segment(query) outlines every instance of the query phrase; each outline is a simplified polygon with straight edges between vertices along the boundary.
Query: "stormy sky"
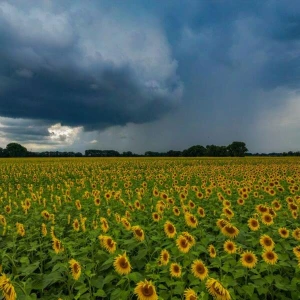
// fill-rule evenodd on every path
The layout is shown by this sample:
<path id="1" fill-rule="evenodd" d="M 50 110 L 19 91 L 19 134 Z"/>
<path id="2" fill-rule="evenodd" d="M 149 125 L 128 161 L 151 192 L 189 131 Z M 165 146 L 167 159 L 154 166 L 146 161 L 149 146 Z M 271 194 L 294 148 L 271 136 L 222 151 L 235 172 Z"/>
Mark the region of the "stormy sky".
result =
<path id="1" fill-rule="evenodd" d="M 8 142 L 17 142 L 34 151 L 44 150 L 81 151 L 88 149 L 110 149 L 142 153 L 147 150 L 157 151 L 182 150 L 194 145 L 227 145 L 234 141 L 245 141 L 250 152 L 295 151 L 300 149 L 300 5 L 298 1 L 224 1 L 218 0 L 188 1 L 142 1 L 138 0 L 118 1 L 52 1 L 48 0 L 0 1 L 0 146 L 5 147 Z"/>

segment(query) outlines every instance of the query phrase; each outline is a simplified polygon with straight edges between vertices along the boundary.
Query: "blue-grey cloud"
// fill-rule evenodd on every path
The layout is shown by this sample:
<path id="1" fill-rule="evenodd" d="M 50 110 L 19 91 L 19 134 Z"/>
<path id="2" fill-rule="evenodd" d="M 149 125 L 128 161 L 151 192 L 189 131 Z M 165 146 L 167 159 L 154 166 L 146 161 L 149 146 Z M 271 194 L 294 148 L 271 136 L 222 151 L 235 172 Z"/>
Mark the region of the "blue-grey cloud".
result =
<path id="1" fill-rule="evenodd" d="M 37 126 L 45 136 L 45 141 L 49 140 L 48 128 L 55 123 L 72 126 L 83 126 L 87 132 L 79 132 L 80 140 L 75 140 L 73 147 L 82 150 L 94 140 L 93 146 L 135 151 L 183 149 L 194 144 L 227 144 L 235 140 L 244 140 L 251 151 L 276 151 L 284 150 L 282 143 L 273 143 L 270 150 L 266 141 L 270 134 L 258 126 L 267 127 L 261 120 L 283 111 L 288 115 L 292 112 L 289 95 L 296 95 L 300 81 L 299 56 L 300 34 L 300 4 L 296 1 L 283 2 L 274 0 L 264 1 L 188 1 L 184 4 L 180 0 L 160 1 L 142 1 L 136 0 L 119 2 L 105 1 L 91 2 L 88 6 L 79 1 L 13 1 L 0 3 L 0 57 L 2 63 L 0 69 L 0 116 L 34 119 L 41 123 Z M 25 135 L 21 131 L 13 136 Z M 296 128 L 291 139 L 295 140 Z M 58 129 L 57 141 L 61 135 Z"/>

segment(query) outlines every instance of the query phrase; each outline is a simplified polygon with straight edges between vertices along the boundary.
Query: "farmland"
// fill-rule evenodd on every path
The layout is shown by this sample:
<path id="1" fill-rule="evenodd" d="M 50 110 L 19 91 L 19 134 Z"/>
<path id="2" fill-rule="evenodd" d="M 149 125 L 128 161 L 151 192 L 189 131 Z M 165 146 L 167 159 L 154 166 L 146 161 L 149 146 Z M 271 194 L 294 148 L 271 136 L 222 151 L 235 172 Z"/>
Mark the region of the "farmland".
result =
<path id="1" fill-rule="evenodd" d="M 202 158 L 162 158 L 158 159 L 144 158 L 123 159 L 73 158 L 36 159 L 0 159 L 0 263 L 1 267 L 0 288 L 5 299 L 72 299 L 139 299 L 143 300 L 168 299 L 299 299 L 300 281 L 300 227 L 299 216 L 300 194 L 300 160 L 296 158 L 223 158 L 214 159 Z"/>

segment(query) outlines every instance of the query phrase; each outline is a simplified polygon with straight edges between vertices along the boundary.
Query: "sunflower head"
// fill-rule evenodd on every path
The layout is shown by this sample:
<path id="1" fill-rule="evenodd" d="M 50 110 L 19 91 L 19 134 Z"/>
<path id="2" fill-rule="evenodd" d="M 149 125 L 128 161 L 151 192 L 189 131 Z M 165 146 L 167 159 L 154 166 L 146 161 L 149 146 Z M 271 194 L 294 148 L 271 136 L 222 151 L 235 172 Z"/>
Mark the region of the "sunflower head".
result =
<path id="1" fill-rule="evenodd" d="M 253 231 L 257 231 L 260 227 L 259 221 L 258 220 L 254 218 L 250 218 L 248 221 L 248 227 Z"/>
<path id="2" fill-rule="evenodd" d="M 296 228 L 293 232 L 292 235 L 294 238 L 295 239 L 298 241 L 300 241 L 300 228 Z"/>
<path id="3" fill-rule="evenodd" d="M 169 221 L 165 221 L 167 222 L 164 225 L 164 230 L 166 234 L 169 238 L 171 238 L 175 237 L 176 233 L 176 229 L 174 225 Z"/>
<path id="4" fill-rule="evenodd" d="M 81 274 L 81 267 L 79 263 L 74 259 L 71 259 L 69 262 L 70 267 L 72 275 L 72 277 L 75 279 L 73 280 L 78 280 Z"/>
<path id="5" fill-rule="evenodd" d="M 227 254 L 232 254 L 236 253 L 237 249 L 237 248 L 234 242 L 229 240 L 227 240 L 226 242 L 225 240 L 224 247 L 225 252 L 229 253 Z"/>
<path id="6" fill-rule="evenodd" d="M 185 236 L 181 235 L 177 238 L 176 243 L 176 244 L 180 252 L 181 251 L 183 253 L 188 253 L 191 247 L 191 245 L 188 241 L 188 240 Z"/>
<path id="7" fill-rule="evenodd" d="M 196 228 L 198 224 L 198 220 L 197 219 L 193 214 L 189 213 L 185 213 L 185 220 L 187 225 L 192 228 Z"/>
<path id="8" fill-rule="evenodd" d="M 9 300 L 15 300 L 17 297 L 17 295 L 15 291 L 14 287 L 11 283 L 9 278 L 4 274 L 3 273 L 0 277 L 0 290 L 2 290 L 2 294 L 4 298 L 4 299 Z"/>
<path id="9" fill-rule="evenodd" d="M 264 224 L 268 226 L 272 225 L 274 222 L 273 223 L 273 218 L 271 214 L 267 213 L 263 213 L 261 218 L 263 223 Z"/>
<path id="10" fill-rule="evenodd" d="M 131 228 L 133 232 L 136 239 L 136 240 L 141 241 L 143 241 L 145 238 L 144 232 L 142 228 L 139 226 L 134 226 Z"/>
<path id="11" fill-rule="evenodd" d="M 160 260 L 162 264 L 162 265 L 166 265 L 168 264 L 170 259 L 170 255 L 168 251 L 164 249 L 163 251 L 162 249 L 160 256 Z"/>
<path id="12" fill-rule="evenodd" d="M 153 212 L 155 213 L 152 213 L 152 217 L 153 221 L 158 222 L 160 220 L 160 216 L 157 212 Z"/>
<path id="13" fill-rule="evenodd" d="M 289 230 L 287 228 L 283 227 L 279 228 L 278 231 L 279 235 L 283 238 L 288 238 L 289 236 Z"/>
<path id="14" fill-rule="evenodd" d="M 197 300 L 198 298 L 196 293 L 193 289 L 189 288 L 185 290 L 184 293 L 184 299 L 187 300 Z"/>
<path id="15" fill-rule="evenodd" d="M 236 238 L 239 233 L 239 229 L 236 227 L 228 223 L 222 228 L 221 232 L 226 236 L 230 238 Z"/>
<path id="16" fill-rule="evenodd" d="M 155 287 L 152 283 L 153 282 L 145 280 L 138 283 L 134 290 L 134 294 L 137 295 L 138 300 L 158 300 L 158 298 Z"/>
<path id="17" fill-rule="evenodd" d="M 113 264 L 115 269 L 118 274 L 122 275 L 126 275 L 130 273 L 131 271 L 131 266 L 129 261 L 126 255 L 126 253 L 122 254 L 124 255 L 118 255 L 115 259 Z"/>
<path id="18" fill-rule="evenodd" d="M 262 255 L 263 260 L 268 264 L 272 264 L 272 265 L 276 264 L 276 263 L 278 259 L 278 257 L 276 253 L 272 250 L 264 250 L 264 251 Z"/>
<path id="19" fill-rule="evenodd" d="M 227 289 L 225 289 L 223 285 L 217 280 L 212 278 L 209 278 L 206 282 L 206 287 L 210 295 L 211 295 L 215 298 L 213 299 L 226 300 L 230 300 L 231 298 L 231 297 Z"/>
<path id="20" fill-rule="evenodd" d="M 200 217 L 203 218 L 205 217 L 205 212 L 203 208 L 202 207 L 198 207 L 197 212 Z"/>
<path id="21" fill-rule="evenodd" d="M 300 246 L 297 246 L 293 248 L 293 251 L 295 255 L 299 260 L 300 258 Z"/>
<path id="22" fill-rule="evenodd" d="M 178 207 L 176 206 L 173 207 L 173 212 L 175 216 L 179 216 L 180 215 L 180 211 Z"/>
<path id="23" fill-rule="evenodd" d="M 188 232 L 183 232 L 182 235 L 183 236 L 185 237 L 190 245 L 190 246 L 194 246 L 196 242 L 194 236 L 193 236 Z"/>
<path id="24" fill-rule="evenodd" d="M 208 275 L 208 270 L 207 268 L 201 260 L 195 260 L 192 264 L 191 268 L 193 275 L 201 280 L 204 280 Z"/>
<path id="25" fill-rule="evenodd" d="M 208 250 L 209 254 L 211 258 L 215 258 L 217 254 L 216 253 L 215 247 L 213 245 L 209 245 Z"/>
<path id="26" fill-rule="evenodd" d="M 274 248 L 275 244 L 271 237 L 267 235 L 264 235 L 260 237 L 260 243 L 263 248 L 267 250 L 272 250 Z"/>
<path id="27" fill-rule="evenodd" d="M 170 266 L 170 275 L 173 277 L 180 278 L 181 276 L 181 267 L 180 265 L 176 263 L 172 263 Z"/>
<path id="28" fill-rule="evenodd" d="M 254 268 L 257 262 L 257 258 L 255 254 L 253 252 L 249 251 L 246 251 L 241 254 L 241 262 L 244 267 L 250 268 Z"/>
<path id="29" fill-rule="evenodd" d="M 216 225 L 217 225 L 219 229 L 221 229 L 227 225 L 228 223 L 228 221 L 224 219 L 218 219 L 216 223 Z"/>

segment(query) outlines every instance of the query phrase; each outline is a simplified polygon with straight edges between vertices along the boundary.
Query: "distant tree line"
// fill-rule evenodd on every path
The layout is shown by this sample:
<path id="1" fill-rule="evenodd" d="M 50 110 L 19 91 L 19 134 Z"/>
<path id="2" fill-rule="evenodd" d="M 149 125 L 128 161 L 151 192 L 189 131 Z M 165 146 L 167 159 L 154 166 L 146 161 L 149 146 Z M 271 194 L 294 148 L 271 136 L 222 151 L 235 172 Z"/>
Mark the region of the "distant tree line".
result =
<path id="1" fill-rule="evenodd" d="M 207 145 L 206 147 L 199 145 L 195 145 L 182 151 L 170 150 L 166 152 L 161 152 L 147 151 L 142 155 L 128 151 L 121 153 L 114 150 L 85 150 L 84 156 L 81 152 L 69 152 L 53 151 L 35 152 L 29 151 L 23 146 L 17 143 L 10 143 L 4 149 L 0 147 L 0 157 L 84 157 L 82 156 L 89 157 L 233 157 L 256 156 L 300 156 L 300 151 L 294 152 L 290 151 L 281 153 L 249 153 L 245 143 L 243 142 L 235 141 L 230 144 L 231 145 L 225 146 Z"/>
<path id="2" fill-rule="evenodd" d="M 142 155 L 136 154 L 130 151 L 120 153 L 114 150 L 85 150 L 84 155 L 80 152 L 69 152 L 53 151 L 35 152 L 29 151 L 23 146 L 17 143 L 11 143 L 7 145 L 5 149 L 0 148 L 0 157 L 80 157 L 84 156 L 88 157 L 143 157 L 141 156 L 150 157 L 199 157 L 203 156 L 220 157 L 224 157 L 228 156 L 235 157 L 243 157 L 248 150 L 245 143 L 236 141 L 227 146 L 208 145 L 205 147 L 200 145 L 196 145 L 182 151 L 171 150 L 167 152 L 161 152 L 147 151 Z"/>

